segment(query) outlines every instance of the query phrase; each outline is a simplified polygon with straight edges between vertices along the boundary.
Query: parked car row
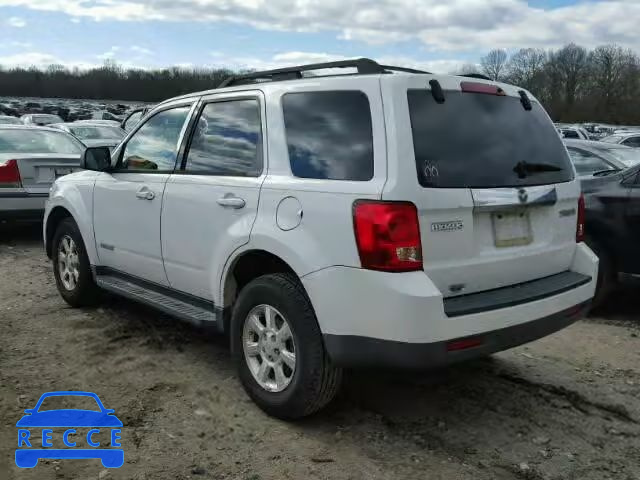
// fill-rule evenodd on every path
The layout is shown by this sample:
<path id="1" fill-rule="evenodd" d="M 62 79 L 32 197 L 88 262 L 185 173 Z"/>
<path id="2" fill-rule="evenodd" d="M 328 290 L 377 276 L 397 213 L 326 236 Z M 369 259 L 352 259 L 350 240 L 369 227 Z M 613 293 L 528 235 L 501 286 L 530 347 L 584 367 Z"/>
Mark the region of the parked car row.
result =
<path id="1" fill-rule="evenodd" d="M 640 146 L 640 127 L 621 127 L 598 125 L 594 124 L 576 125 L 561 124 L 557 123 L 556 125 L 558 132 L 563 139 L 578 140 L 588 140 L 601 141 L 613 143 L 618 143 L 635 148 Z"/>

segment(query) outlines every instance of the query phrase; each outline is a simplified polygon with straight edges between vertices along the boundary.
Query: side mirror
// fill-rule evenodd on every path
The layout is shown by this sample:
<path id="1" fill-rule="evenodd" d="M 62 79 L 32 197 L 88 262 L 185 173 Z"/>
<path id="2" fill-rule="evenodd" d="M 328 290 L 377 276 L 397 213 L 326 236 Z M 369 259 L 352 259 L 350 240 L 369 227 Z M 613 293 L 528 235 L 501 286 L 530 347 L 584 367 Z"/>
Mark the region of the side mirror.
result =
<path id="1" fill-rule="evenodd" d="M 80 166 L 83 169 L 101 172 L 109 171 L 111 167 L 111 153 L 109 147 L 89 147 L 84 152 L 81 159 Z"/>

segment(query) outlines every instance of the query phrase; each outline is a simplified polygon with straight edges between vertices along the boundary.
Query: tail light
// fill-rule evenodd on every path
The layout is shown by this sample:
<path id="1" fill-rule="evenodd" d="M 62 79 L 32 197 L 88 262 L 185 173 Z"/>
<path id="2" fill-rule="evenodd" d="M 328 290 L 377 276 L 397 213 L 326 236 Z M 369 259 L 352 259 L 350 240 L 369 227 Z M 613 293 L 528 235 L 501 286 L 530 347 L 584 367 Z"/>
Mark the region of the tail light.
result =
<path id="1" fill-rule="evenodd" d="M 576 242 L 580 243 L 584 241 L 585 237 L 585 200 L 583 195 L 581 195 L 578 201 L 577 227 L 576 234 Z"/>
<path id="2" fill-rule="evenodd" d="M 21 187 L 21 179 L 16 160 L 9 160 L 4 163 L 0 163 L 0 188 L 17 188 Z"/>
<path id="3" fill-rule="evenodd" d="M 366 269 L 394 272 L 420 271 L 423 267 L 420 233 L 417 210 L 415 205 L 409 202 L 391 202 L 360 200 L 355 202 L 353 211 L 355 236 L 362 267 Z"/>

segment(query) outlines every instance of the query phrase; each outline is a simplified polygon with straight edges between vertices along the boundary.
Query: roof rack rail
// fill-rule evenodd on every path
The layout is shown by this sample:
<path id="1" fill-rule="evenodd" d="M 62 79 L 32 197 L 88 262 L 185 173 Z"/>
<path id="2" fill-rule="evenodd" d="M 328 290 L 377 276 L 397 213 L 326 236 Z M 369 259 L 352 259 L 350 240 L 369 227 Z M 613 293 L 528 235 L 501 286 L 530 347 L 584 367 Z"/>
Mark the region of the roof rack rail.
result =
<path id="1" fill-rule="evenodd" d="M 480 79 L 492 81 L 493 79 L 483 74 L 477 73 L 471 73 L 467 74 L 463 74 L 458 76 L 464 77 Z"/>
<path id="2" fill-rule="evenodd" d="M 431 72 L 429 72 L 422 70 L 410 68 L 395 66 L 386 65 L 382 65 L 382 68 L 386 70 L 403 72 L 407 73 L 422 74 L 431 74 Z"/>
<path id="3" fill-rule="evenodd" d="M 376 74 L 385 73 L 385 67 L 383 67 L 373 60 L 366 58 L 358 58 L 360 59 L 347 60 L 303 65 L 271 70 L 256 72 L 252 72 L 245 74 L 228 77 L 217 87 L 220 88 L 231 86 L 235 84 L 254 83 L 261 80 L 266 81 L 272 81 L 296 79 L 302 78 L 302 72 L 309 71 L 333 68 L 356 68 L 359 74 Z"/>

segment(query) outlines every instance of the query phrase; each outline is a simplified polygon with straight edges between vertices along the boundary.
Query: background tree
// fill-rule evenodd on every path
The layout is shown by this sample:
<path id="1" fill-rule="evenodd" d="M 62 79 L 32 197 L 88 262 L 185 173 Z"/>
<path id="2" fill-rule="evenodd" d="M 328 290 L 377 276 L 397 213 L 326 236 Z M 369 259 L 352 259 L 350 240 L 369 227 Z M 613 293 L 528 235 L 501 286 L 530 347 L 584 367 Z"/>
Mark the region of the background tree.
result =
<path id="1" fill-rule="evenodd" d="M 547 54 L 544 50 L 531 48 L 524 48 L 513 54 L 506 66 L 506 77 L 507 81 L 532 91 L 539 91 L 544 88 L 545 78 L 545 66 L 547 62 Z"/>
<path id="2" fill-rule="evenodd" d="M 569 122 L 604 122 L 628 125 L 640 125 L 640 60 L 636 52 L 614 45 L 602 45 L 590 51 L 576 44 L 569 44 L 559 49 L 547 51 L 531 48 L 518 49 L 510 56 L 503 50 L 492 50 L 482 58 L 479 65 L 471 63 L 462 66 L 453 74 L 483 73 L 493 79 L 503 80 L 528 89 L 540 100 L 554 120 Z M 210 69 L 205 68 L 187 69 L 174 67 L 158 70 L 125 69 L 110 60 L 98 69 L 69 69 L 56 64 L 42 70 L 32 67 L 4 69 L 0 66 L 0 95 L 8 96 L 104 99 L 155 102 L 189 92 L 212 89 L 233 72 L 227 69 Z"/>
<path id="3" fill-rule="evenodd" d="M 480 62 L 483 73 L 493 80 L 501 80 L 504 72 L 508 57 L 506 51 L 498 49 L 493 49 L 488 54 L 481 58 Z"/>

